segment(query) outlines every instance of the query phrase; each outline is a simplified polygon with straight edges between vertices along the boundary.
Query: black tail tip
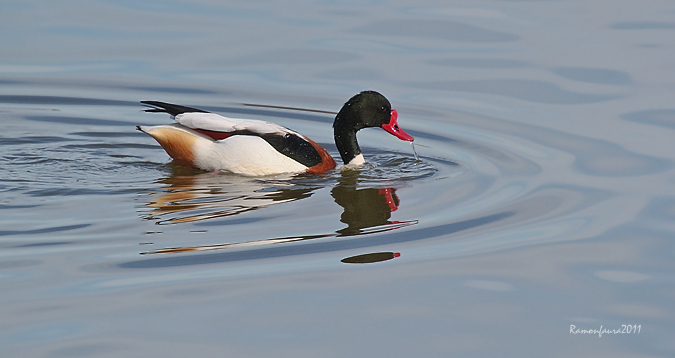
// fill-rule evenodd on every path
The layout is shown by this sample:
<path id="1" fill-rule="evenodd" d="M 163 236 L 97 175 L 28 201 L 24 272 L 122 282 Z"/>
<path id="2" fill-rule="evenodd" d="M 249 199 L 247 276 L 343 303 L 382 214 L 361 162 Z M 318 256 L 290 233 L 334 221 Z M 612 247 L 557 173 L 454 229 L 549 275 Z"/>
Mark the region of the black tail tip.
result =
<path id="1" fill-rule="evenodd" d="M 165 110 L 161 108 L 156 108 L 158 107 L 162 107 L 159 105 L 163 104 L 163 102 L 153 101 L 141 101 L 139 102 L 150 108 L 147 108 L 142 111 L 147 112 L 165 112 Z"/>

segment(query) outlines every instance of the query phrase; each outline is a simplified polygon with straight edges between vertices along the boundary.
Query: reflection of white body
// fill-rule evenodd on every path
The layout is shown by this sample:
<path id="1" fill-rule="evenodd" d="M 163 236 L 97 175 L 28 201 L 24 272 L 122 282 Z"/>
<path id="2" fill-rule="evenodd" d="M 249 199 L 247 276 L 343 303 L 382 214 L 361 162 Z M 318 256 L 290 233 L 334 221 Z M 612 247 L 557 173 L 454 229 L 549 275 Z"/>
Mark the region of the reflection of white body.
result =
<path id="1" fill-rule="evenodd" d="M 297 190 L 297 195 L 291 190 L 261 190 L 267 188 L 255 180 L 243 177 L 203 174 L 191 176 L 176 176 L 166 180 L 170 185 L 155 195 L 147 205 L 151 209 L 149 219 L 160 219 L 159 224 L 166 224 L 197 221 L 235 215 L 272 205 L 296 200 L 305 197 L 310 189 Z M 175 216 L 167 218 L 163 217 L 171 213 Z"/>

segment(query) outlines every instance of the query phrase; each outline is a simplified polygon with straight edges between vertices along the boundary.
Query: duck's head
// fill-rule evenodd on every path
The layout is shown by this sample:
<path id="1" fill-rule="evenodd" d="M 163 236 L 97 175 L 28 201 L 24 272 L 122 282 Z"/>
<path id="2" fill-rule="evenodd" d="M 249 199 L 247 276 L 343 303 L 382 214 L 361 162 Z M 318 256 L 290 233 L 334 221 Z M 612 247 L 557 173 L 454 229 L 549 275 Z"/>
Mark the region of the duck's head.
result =
<path id="1" fill-rule="evenodd" d="M 372 127 L 380 127 L 400 139 L 408 141 L 414 141 L 413 137 L 403 131 L 397 124 L 397 114 L 396 110 L 392 110 L 390 102 L 380 93 L 373 91 L 364 91 L 354 96 L 346 102 L 337 115 L 333 125 L 335 142 L 343 161 L 347 166 L 352 164 L 359 165 L 365 162 L 356 138 L 356 132 L 363 128 Z"/>
<path id="2" fill-rule="evenodd" d="M 402 130 L 397 123 L 397 111 L 392 109 L 389 101 L 381 94 L 375 91 L 364 91 L 349 99 L 340 110 L 336 117 L 333 128 L 356 132 L 361 129 L 369 127 L 380 127 L 400 139 L 413 142 L 414 138 Z"/>

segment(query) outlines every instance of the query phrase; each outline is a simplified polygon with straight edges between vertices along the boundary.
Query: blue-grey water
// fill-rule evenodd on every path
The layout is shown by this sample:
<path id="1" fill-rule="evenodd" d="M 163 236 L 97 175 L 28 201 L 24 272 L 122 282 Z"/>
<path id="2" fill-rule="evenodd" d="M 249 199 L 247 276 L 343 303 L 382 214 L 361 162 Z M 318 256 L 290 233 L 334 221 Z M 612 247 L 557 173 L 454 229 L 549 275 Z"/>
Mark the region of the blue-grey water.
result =
<path id="1" fill-rule="evenodd" d="M 675 4 L 671 1 L 304 1 L 268 2 L 77 0 L 64 2 L 6 1 L 0 8 L 0 357 L 492 357 L 672 357 L 675 353 L 675 78 Z M 304 133 L 338 156 L 332 140 L 332 116 L 350 96 L 369 88 L 385 93 L 399 114 L 399 124 L 415 138 L 416 160 L 410 145 L 374 128 L 358 133 L 368 164 L 360 171 L 335 171 L 327 174 L 250 178 L 177 167 L 153 139 L 135 130 L 135 126 L 170 123 L 169 116 L 142 112 L 141 100 L 158 100 L 201 108 L 229 116 L 270 120 Z"/>

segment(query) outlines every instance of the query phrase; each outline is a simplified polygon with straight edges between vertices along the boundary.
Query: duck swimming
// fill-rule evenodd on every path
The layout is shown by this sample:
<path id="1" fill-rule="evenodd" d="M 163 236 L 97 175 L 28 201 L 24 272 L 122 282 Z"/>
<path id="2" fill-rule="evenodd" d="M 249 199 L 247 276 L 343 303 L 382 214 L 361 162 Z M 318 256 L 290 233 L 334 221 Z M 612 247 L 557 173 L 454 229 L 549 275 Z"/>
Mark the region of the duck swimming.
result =
<path id="1" fill-rule="evenodd" d="M 221 170 L 248 176 L 257 176 L 287 173 L 303 173 L 318 174 L 328 172 L 336 167 L 336 162 L 324 148 L 304 135 L 270 122 L 259 120 L 230 118 L 198 109 L 156 101 L 140 101 L 153 108 L 144 110 L 148 112 L 161 112 L 170 114 L 177 123 L 153 126 L 137 126 L 137 129 L 153 137 L 173 159 L 177 164 L 209 171 Z M 392 110 L 390 102 L 380 93 L 373 91 L 363 91 L 348 100 L 336 116 L 333 124 L 335 144 L 346 167 L 361 166 L 365 161 L 355 134 L 363 128 L 380 127 L 400 139 L 413 142 L 413 137 L 406 133 L 398 126 L 396 110 Z"/>

